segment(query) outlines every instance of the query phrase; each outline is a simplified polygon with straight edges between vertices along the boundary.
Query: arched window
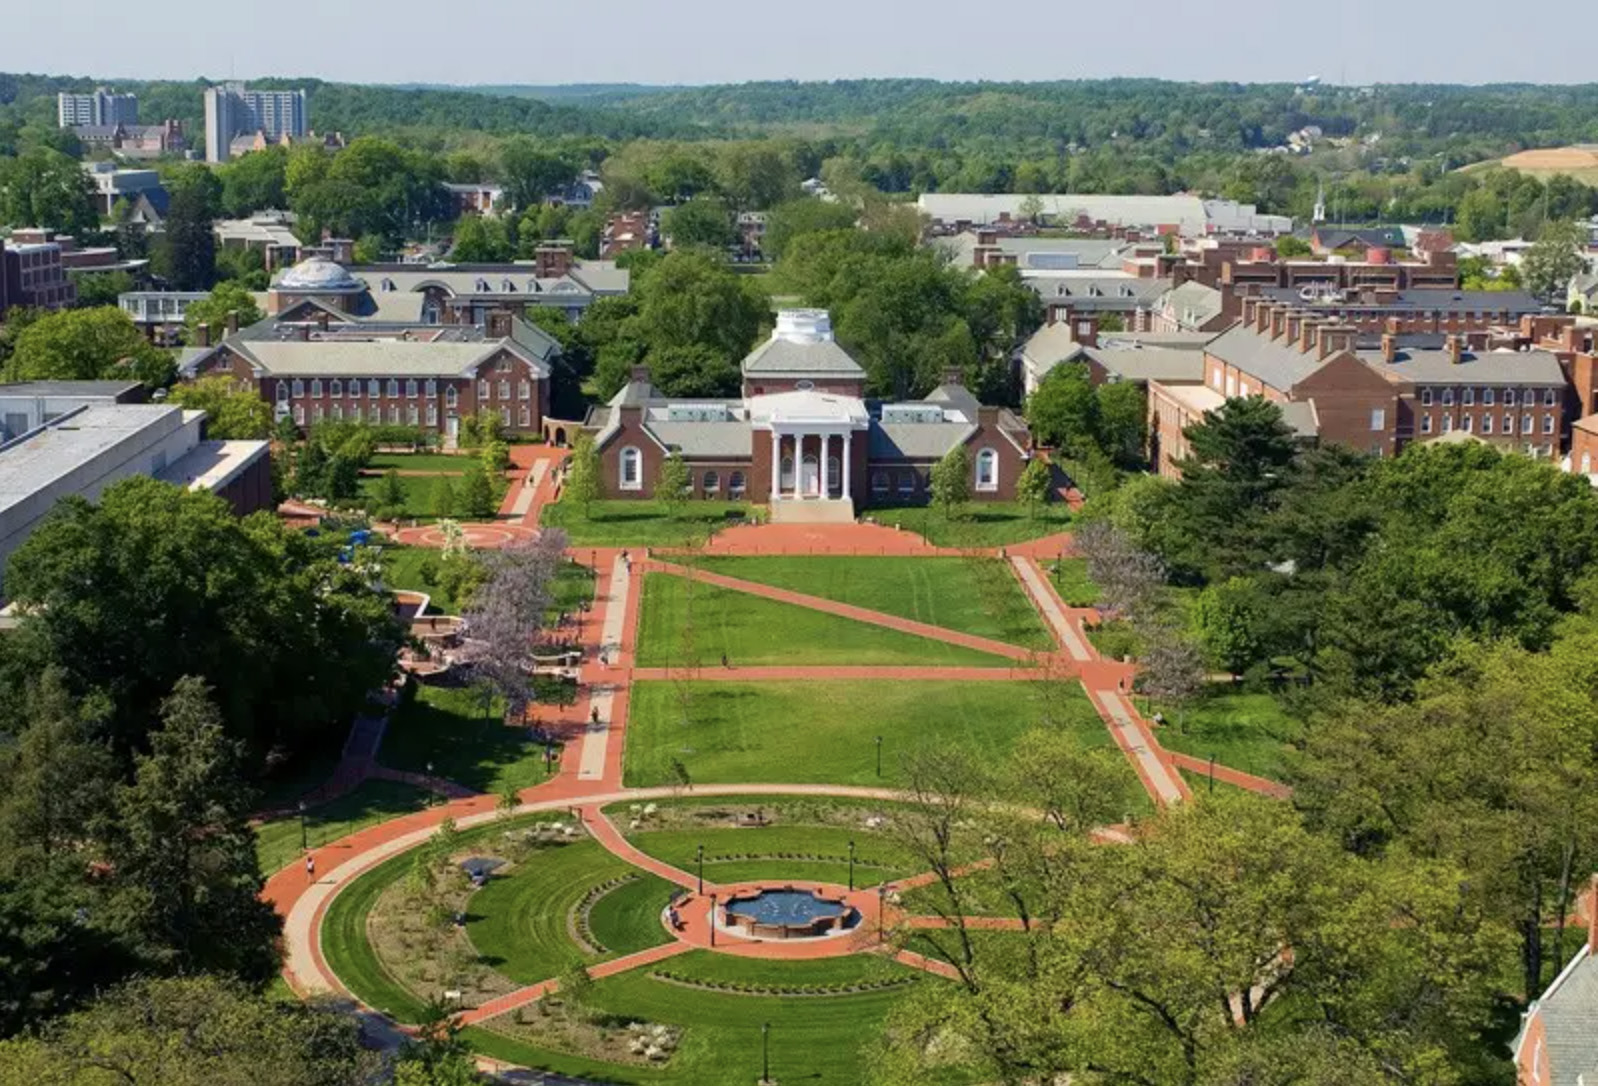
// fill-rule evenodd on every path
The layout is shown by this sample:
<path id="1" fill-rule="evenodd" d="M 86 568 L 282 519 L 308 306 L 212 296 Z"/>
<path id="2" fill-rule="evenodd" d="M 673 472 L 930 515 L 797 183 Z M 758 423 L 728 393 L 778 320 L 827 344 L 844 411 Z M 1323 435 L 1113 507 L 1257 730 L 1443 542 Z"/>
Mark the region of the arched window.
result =
<path id="1" fill-rule="evenodd" d="M 278 403 L 286 403 L 289 398 L 289 392 L 290 388 L 288 384 L 280 380 L 276 385 L 276 399 Z"/>
<path id="2" fill-rule="evenodd" d="M 841 461 L 837 456 L 827 456 L 827 472 L 829 493 L 825 497 L 831 497 L 833 493 L 841 494 L 842 486 Z"/>
<path id="3" fill-rule="evenodd" d="M 702 489 L 707 494 L 713 494 L 719 492 L 719 475 L 715 470 L 705 471 L 702 480 Z"/>
<path id="4" fill-rule="evenodd" d="M 642 458 L 640 450 L 635 447 L 628 447 L 621 450 L 619 463 L 620 467 L 619 486 L 622 490 L 636 491 L 642 489 Z"/>
<path id="5" fill-rule="evenodd" d="M 511 409 L 509 405 L 503 405 L 500 410 L 502 425 L 508 428 L 511 424 Z"/>
<path id="6" fill-rule="evenodd" d="M 458 403 L 458 392 L 456 387 L 452 385 L 446 389 L 446 405 L 451 408 L 455 408 Z"/>
<path id="7" fill-rule="evenodd" d="M 889 490 L 890 485 L 889 476 L 886 471 L 874 471 L 871 477 L 871 489 L 874 494 L 885 495 Z"/>
<path id="8" fill-rule="evenodd" d="M 978 452 L 976 459 L 976 473 L 975 486 L 978 491 L 994 491 L 998 489 L 998 456 L 996 450 L 989 448 L 984 448 Z"/>
<path id="9" fill-rule="evenodd" d="M 785 490 L 792 489 L 794 482 L 794 461 L 791 455 L 785 455 L 780 459 L 779 474 L 779 486 Z"/>
<path id="10" fill-rule="evenodd" d="M 530 427 L 530 410 L 528 405 L 524 403 L 519 406 L 519 425 L 523 427 Z"/>
<path id="11" fill-rule="evenodd" d="M 408 398 L 414 398 L 418 395 L 419 387 L 417 380 L 413 378 L 406 380 L 405 393 Z"/>
<path id="12" fill-rule="evenodd" d="M 341 379 L 333 378 L 330 382 L 330 396 L 334 398 L 339 398 L 343 396 L 343 383 Z"/>
<path id="13" fill-rule="evenodd" d="M 419 408 L 415 403 L 407 405 L 407 413 L 408 423 L 413 426 L 417 425 L 419 421 Z"/>
<path id="14" fill-rule="evenodd" d="M 745 474 L 741 471 L 734 471 L 729 474 L 728 488 L 730 495 L 734 497 L 741 497 L 745 490 Z"/>
<path id="15" fill-rule="evenodd" d="M 911 470 L 905 470 L 900 472 L 898 489 L 900 494 L 907 496 L 913 494 L 915 487 L 915 472 Z"/>

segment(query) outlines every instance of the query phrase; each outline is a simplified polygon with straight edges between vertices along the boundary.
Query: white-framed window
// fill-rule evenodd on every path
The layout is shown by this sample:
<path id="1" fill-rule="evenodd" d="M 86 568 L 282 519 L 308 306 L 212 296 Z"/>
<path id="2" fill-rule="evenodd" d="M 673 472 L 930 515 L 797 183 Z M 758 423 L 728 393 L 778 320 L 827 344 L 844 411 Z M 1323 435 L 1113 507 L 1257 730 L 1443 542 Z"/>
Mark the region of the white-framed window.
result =
<path id="1" fill-rule="evenodd" d="M 1551 435 L 1554 431 L 1554 415 L 1545 413 L 1542 419 L 1542 433 L 1545 435 Z"/>
<path id="2" fill-rule="evenodd" d="M 1483 414 L 1482 430 L 1482 434 L 1489 435 L 1493 433 L 1494 423 L 1494 416 L 1489 412 Z"/>
<path id="3" fill-rule="evenodd" d="M 1211 382 L 1213 387 L 1218 391 L 1222 388 L 1222 376 L 1223 370 L 1219 365 L 1212 369 L 1212 375 Z"/>
<path id="4" fill-rule="evenodd" d="M 991 448 L 984 448 L 977 453 L 975 471 L 976 475 L 975 484 L 977 491 L 991 492 L 998 489 L 999 466 L 997 452 Z"/>
<path id="5" fill-rule="evenodd" d="M 904 470 L 899 473 L 898 488 L 900 495 L 909 495 L 913 493 L 915 488 L 915 473 L 911 470 Z"/>
<path id="6" fill-rule="evenodd" d="M 389 423 L 398 425 L 401 420 L 401 413 L 399 404 L 392 402 L 389 406 Z"/>
<path id="7" fill-rule="evenodd" d="M 303 405 L 296 403 L 293 407 L 293 416 L 295 424 L 303 427 L 305 419 Z"/>
<path id="8" fill-rule="evenodd" d="M 524 428 L 529 427 L 531 423 L 530 408 L 528 404 L 524 403 L 519 406 L 519 425 Z"/>
<path id="9" fill-rule="evenodd" d="M 1558 405 L 1558 391 L 1551 387 L 1544 390 L 1544 406 L 1549 407 L 1554 407 Z"/>
<path id="10" fill-rule="evenodd" d="M 342 404 L 335 402 L 331 406 L 331 418 L 335 421 L 342 421 L 343 417 L 343 409 Z"/>
<path id="11" fill-rule="evenodd" d="M 341 379 L 333 378 L 330 383 L 329 395 L 333 398 L 342 398 L 343 394 L 343 383 Z"/>
<path id="12" fill-rule="evenodd" d="M 278 403 L 286 403 L 289 398 L 289 385 L 281 380 L 276 383 L 276 399 Z"/>
<path id="13" fill-rule="evenodd" d="M 1482 403 L 1486 406 L 1494 406 L 1495 402 L 1495 389 L 1489 387 L 1483 389 L 1482 396 Z"/>
<path id="14" fill-rule="evenodd" d="M 511 425 L 511 409 L 507 404 L 501 407 L 500 412 L 502 425 L 508 427 Z"/>
<path id="15" fill-rule="evenodd" d="M 889 476 L 887 472 L 883 471 L 877 471 L 872 473 L 871 480 L 871 489 L 874 494 L 885 494 L 889 491 L 890 485 Z"/>
<path id="16" fill-rule="evenodd" d="M 320 402 L 313 403 L 312 416 L 313 422 L 322 422 L 324 415 L 324 409 Z"/>
<path id="17" fill-rule="evenodd" d="M 417 397 L 419 390 L 419 385 L 417 380 L 413 378 L 406 381 L 406 390 L 405 394 L 407 398 L 413 398 Z"/>
<path id="18" fill-rule="evenodd" d="M 1528 412 L 1522 414 L 1521 425 L 1521 434 L 1531 434 L 1534 429 L 1533 415 Z"/>
<path id="19" fill-rule="evenodd" d="M 488 380 L 481 378 L 478 382 L 478 388 L 477 392 L 479 403 L 488 400 L 490 389 L 490 384 Z"/>
<path id="20" fill-rule="evenodd" d="M 1474 416 L 1471 414 L 1464 414 L 1461 420 L 1461 428 L 1464 432 L 1469 433 L 1473 432 L 1473 424 Z"/>
<path id="21" fill-rule="evenodd" d="M 1528 388 L 1522 392 L 1522 405 L 1526 407 L 1532 407 L 1536 405 L 1536 393 L 1534 389 Z"/>
<path id="22" fill-rule="evenodd" d="M 1245 398 L 1250 397 L 1250 387 L 1247 381 L 1245 379 L 1239 383 L 1240 395 Z"/>
<path id="23" fill-rule="evenodd" d="M 1226 379 L 1226 396 L 1233 399 L 1237 393 L 1237 379 L 1235 374 L 1229 374 Z"/>
<path id="24" fill-rule="evenodd" d="M 292 380 L 292 395 L 297 399 L 305 396 L 305 384 L 302 379 L 296 378 Z"/>
<path id="25" fill-rule="evenodd" d="M 382 416 L 382 411 L 381 406 L 377 403 L 371 403 L 368 408 L 368 420 L 373 424 L 377 424 L 381 422 Z"/>
<path id="26" fill-rule="evenodd" d="M 436 426 L 438 421 L 438 409 L 436 401 L 427 403 L 427 411 L 426 420 L 429 427 Z"/>
<path id="27" fill-rule="evenodd" d="M 1505 411 L 1503 418 L 1503 428 L 1502 432 L 1506 435 L 1514 434 L 1514 414 Z"/>
<path id="28" fill-rule="evenodd" d="M 1385 429 L 1385 408 L 1373 408 L 1370 413 L 1370 429 L 1374 432 L 1379 432 Z"/>
<path id="29" fill-rule="evenodd" d="M 503 400 L 510 398 L 510 380 L 502 379 L 498 381 L 498 389 L 497 387 L 498 398 Z"/>
<path id="30" fill-rule="evenodd" d="M 412 403 L 407 406 L 407 418 L 409 425 L 416 426 L 419 422 L 419 408 L 417 404 Z"/>
<path id="31" fill-rule="evenodd" d="M 1453 428 L 1453 416 L 1450 414 L 1444 414 L 1442 417 L 1442 432 L 1446 434 L 1452 432 Z"/>
<path id="32" fill-rule="evenodd" d="M 1424 387 L 1420 389 L 1420 405 L 1428 407 L 1433 405 L 1433 390 L 1429 387 Z"/>
<path id="33" fill-rule="evenodd" d="M 1475 389 L 1472 387 L 1466 387 L 1462 389 L 1461 398 L 1461 404 L 1465 406 L 1470 406 L 1474 405 L 1475 399 Z"/>
<path id="34" fill-rule="evenodd" d="M 400 388 L 398 379 L 393 378 L 389 378 L 386 383 L 386 394 L 388 398 L 398 398 Z"/>
<path id="35" fill-rule="evenodd" d="M 427 379 L 425 383 L 425 395 L 430 398 L 437 396 L 437 383 L 436 379 Z"/>
<path id="36" fill-rule="evenodd" d="M 380 381 L 374 378 L 367 381 L 367 396 L 372 399 L 376 399 L 380 397 Z"/>
<path id="37" fill-rule="evenodd" d="M 1516 390 L 1512 388 L 1508 388 L 1504 390 L 1503 399 L 1504 406 L 1508 407 L 1512 407 L 1516 405 Z"/>
<path id="38" fill-rule="evenodd" d="M 709 494 L 718 493 L 720 488 L 719 477 L 719 473 L 713 470 L 709 470 L 703 473 L 702 482 L 702 489 L 704 493 Z"/>
<path id="39" fill-rule="evenodd" d="M 525 379 L 519 381 L 518 392 L 519 399 L 524 400 L 530 399 L 531 391 L 531 382 Z"/>
<path id="40" fill-rule="evenodd" d="M 1433 426 L 1432 417 L 1429 413 L 1421 417 L 1420 433 L 1427 434 L 1432 432 Z"/>
<path id="41" fill-rule="evenodd" d="M 1452 406 L 1454 402 L 1454 389 L 1450 387 L 1442 389 L 1441 400 L 1442 406 Z"/>
<path id="42" fill-rule="evenodd" d="M 458 404 L 458 391 L 456 387 L 452 385 L 446 389 L 445 399 L 447 408 L 455 408 Z"/>
<path id="43" fill-rule="evenodd" d="M 729 494 L 734 497 L 739 497 L 745 492 L 745 474 L 741 471 L 734 471 L 729 474 L 728 485 Z"/>
<path id="44" fill-rule="evenodd" d="M 621 450 L 619 461 L 619 488 L 628 491 L 637 491 L 642 489 L 642 455 L 637 447 L 627 447 Z"/>

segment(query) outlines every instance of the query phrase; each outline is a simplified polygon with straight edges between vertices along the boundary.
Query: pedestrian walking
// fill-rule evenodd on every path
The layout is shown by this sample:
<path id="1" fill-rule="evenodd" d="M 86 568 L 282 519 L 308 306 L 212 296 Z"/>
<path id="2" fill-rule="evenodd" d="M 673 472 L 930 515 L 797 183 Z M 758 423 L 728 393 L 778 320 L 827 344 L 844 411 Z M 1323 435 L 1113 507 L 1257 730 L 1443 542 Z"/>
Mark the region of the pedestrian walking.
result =
<path id="1" fill-rule="evenodd" d="M 600 722 L 600 714 L 596 705 L 591 712 L 591 722 L 594 727 L 598 726 Z"/>
<path id="2" fill-rule="evenodd" d="M 308 881 L 314 882 L 315 876 L 315 866 L 314 855 L 307 853 L 306 860 L 306 869 Z"/>
<path id="3" fill-rule="evenodd" d="M 721 654 L 721 664 L 724 669 L 730 667 L 728 656 L 725 652 Z"/>

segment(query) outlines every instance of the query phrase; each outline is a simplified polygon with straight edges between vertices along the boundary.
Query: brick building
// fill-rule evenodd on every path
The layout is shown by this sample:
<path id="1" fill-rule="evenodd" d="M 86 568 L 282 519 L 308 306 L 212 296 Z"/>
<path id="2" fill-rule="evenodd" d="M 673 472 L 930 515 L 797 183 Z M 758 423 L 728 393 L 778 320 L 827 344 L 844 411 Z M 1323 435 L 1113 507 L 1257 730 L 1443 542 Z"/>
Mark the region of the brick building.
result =
<path id="1" fill-rule="evenodd" d="M 54 241 L 13 240 L 0 248 L 0 277 L 6 282 L 0 292 L 7 307 L 19 306 L 47 309 L 62 309 L 71 306 L 77 299 L 76 286 L 67 275 L 62 245 Z"/>
<path id="2" fill-rule="evenodd" d="M 1598 1082 L 1598 878 L 1594 878 L 1587 900 L 1588 928 L 1586 941 L 1550 985 L 1527 1009 L 1512 1048 L 1517 1075 L 1517 1086 L 1581 1086 Z"/>
<path id="3" fill-rule="evenodd" d="M 776 521 L 850 520 L 863 505 L 923 503 L 930 499 L 930 469 L 953 448 L 965 446 L 972 462 L 971 494 L 976 501 L 1013 500 L 1019 476 L 1031 454 L 1025 423 L 1006 409 L 981 405 L 953 373 L 922 401 L 881 403 L 864 399 L 865 371 L 833 340 L 829 316 L 823 311 L 780 311 L 773 336 L 744 359 L 742 397 L 719 400 L 669 398 L 654 388 L 644 367 L 635 368 L 631 381 L 605 405 L 592 408 L 580 426 L 595 435 L 607 495 L 622 498 L 651 498 L 662 461 L 675 451 L 690 468 L 692 493 L 698 497 L 769 502 Z M 568 436 L 563 424 L 551 422 L 545 428 L 557 442 Z"/>

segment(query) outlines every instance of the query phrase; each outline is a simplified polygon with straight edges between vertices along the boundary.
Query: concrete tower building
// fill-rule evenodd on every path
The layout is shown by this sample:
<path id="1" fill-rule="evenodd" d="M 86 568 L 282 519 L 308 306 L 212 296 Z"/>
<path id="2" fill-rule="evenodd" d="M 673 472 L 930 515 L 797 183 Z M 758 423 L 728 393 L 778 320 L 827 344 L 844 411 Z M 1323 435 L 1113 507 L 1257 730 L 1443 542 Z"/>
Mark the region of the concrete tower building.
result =
<path id="1" fill-rule="evenodd" d="M 207 162 L 221 162 L 230 159 L 230 146 L 234 138 L 242 134 L 261 133 L 269 141 L 302 138 L 308 130 L 308 115 L 305 91 L 252 90 L 240 83 L 225 83 L 207 89 L 205 93 L 205 137 Z"/>

